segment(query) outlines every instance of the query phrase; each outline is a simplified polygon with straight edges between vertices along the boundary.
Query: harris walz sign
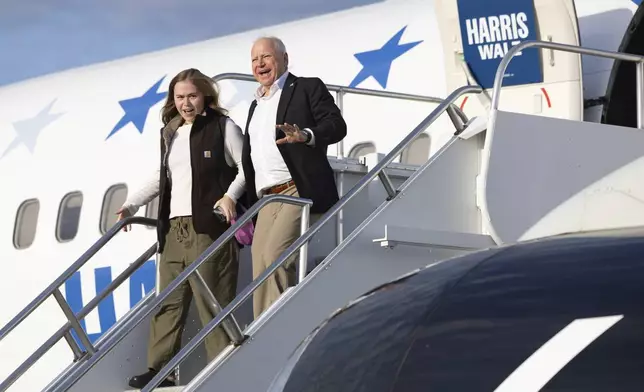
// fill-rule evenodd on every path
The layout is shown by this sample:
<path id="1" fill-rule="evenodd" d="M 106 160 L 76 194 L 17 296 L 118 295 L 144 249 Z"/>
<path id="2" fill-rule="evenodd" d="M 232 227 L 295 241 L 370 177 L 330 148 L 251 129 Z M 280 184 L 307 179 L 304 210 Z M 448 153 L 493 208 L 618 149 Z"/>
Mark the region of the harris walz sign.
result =
<path id="1" fill-rule="evenodd" d="M 503 58 L 510 48 L 524 41 L 537 39 L 537 27 L 533 0 L 458 0 L 459 21 L 464 53 L 464 58 L 474 77 L 484 89 L 492 88 L 498 66 Z M 504 77 L 503 86 L 518 85 L 543 82 L 543 77 L 539 49 L 531 48 L 520 52 L 510 62 Z"/>

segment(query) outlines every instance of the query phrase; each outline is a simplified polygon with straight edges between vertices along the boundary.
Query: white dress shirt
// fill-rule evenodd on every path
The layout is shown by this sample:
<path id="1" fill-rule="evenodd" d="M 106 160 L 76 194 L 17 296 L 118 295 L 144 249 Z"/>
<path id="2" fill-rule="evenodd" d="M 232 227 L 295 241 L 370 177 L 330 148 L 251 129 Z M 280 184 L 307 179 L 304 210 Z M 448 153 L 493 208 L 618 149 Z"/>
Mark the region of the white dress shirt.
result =
<path id="1" fill-rule="evenodd" d="M 172 183 L 170 210 L 170 218 L 181 216 L 192 216 L 192 210 L 191 198 L 192 192 L 192 173 L 190 147 L 190 133 L 192 124 L 183 124 L 175 133 L 170 148 L 168 159 L 168 173 Z M 226 163 L 231 167 L 238 167 L 237 175 L 225 193 L 235 202 L 243 194 L 245 186 L 245 180 L 242 168 L 241 157 L 243 142 L 241 128 L 228 117 L 224 134 L 224 152 Z M 157 168 L 138 191 L 131 194 L 123 205 L 129 210 L 132 215 L 136 214 L 138 208 L 146 204 L 159 195 L 159 168 Z M 212 200 L 213 206 L 217 200 Z"/>
<path id="2" fill-rule="evenodd" d="M 276 124 L 278 106 L 285 82 L 289 72 L 285 71 L 272 85 L 268 93 L 264 94 L 263 86 L 259 87 L 254 94 L 257 104 L 249 125 L 249 131 L 252 161 L 255 172 L 255 184 L 257 192 L 257 196 L 261 198 L 265 190 L 273 186 L 288 182 L 292 177 L 276 144 Z M 314 133 L 308 128 L 304 130 L 312 134 L 308 145 L 314 145 Z"/>

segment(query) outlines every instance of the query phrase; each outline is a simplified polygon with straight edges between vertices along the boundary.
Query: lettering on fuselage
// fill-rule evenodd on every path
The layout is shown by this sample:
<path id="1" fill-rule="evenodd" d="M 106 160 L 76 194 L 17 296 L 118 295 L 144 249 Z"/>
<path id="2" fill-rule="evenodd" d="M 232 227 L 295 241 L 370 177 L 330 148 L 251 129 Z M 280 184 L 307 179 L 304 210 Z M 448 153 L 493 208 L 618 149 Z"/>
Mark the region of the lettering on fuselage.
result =
<path id="1" fill-rule="evenodd" d="M 133 307 L 148 293 L 154 289 L 156 278 L 155 260 L 149 260 L 135 272 L 132 275 L 129 279 L 129 299 L 128 310 Z M 110 294 L 98 304 L 98 312 L 100 328 L 100 332 L 88 334 L 90 341 L 93 343 L 104 333 L 116 323 L 117 317 L 113 294 Z M 65 284 L 65 297 L 71 308 L 75 314 L 79 313 L 83 306 L 90 302 L 92 298 L 83 298 L 82 281 L 80 272 L 76 272 L 73 276 L 69 278 Z M 95 286 L 97 294 L 102 292 L 113 280 L 112 273 L 112 267 L 107 267 L 95 268 L 94 273 Z M 73 333 L 74 337 L 79 345 L 83 346 L 74 331 Z M 85 320 L 81 320 L 81 325 L 87 333 Z M 127 284 L 128 280 L 122 284 Z"/>

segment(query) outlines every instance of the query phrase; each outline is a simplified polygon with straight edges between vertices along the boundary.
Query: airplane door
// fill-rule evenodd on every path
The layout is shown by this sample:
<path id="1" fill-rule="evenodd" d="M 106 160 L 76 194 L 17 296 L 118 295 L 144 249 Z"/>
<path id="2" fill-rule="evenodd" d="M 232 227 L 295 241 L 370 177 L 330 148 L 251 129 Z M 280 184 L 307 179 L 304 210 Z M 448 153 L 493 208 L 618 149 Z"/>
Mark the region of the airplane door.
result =
<path id="1" fill-rule="evenodd" d="M 636 79 L 635 64 L 631 62 L 626 62 L 614 61 L 605 96 L 607 100 L 603 108 L 601 122 L 614 125 L 630 127 L 637 127 L 637 118 Z M 620 52 L 640 55 L 644 55 L 644 49 L 642 45 L 644 34 L 644 4 L 640 4 L 633 16 L 626 30 L 621 43 L 617 51 Z"/>
<path id="2" fill-rule="evenodd" d="M 451 91 L 463 85 L 478 84 L 486 89 L 487 95 L 465 96 L 458 103 L 469 117 L 485 114 L 489 110 L 492 87 L 497 68 L 502 58 L 514 44 L 528 40 L 541 40 L 579 46 L 579 29 L 573 0 L 436 0 L 435 4 L 444 55 L 444 61 L 447 90 Z M 499 109 L 508 111 L 574 120 L 583 120 L 583 100 L 581 55 L 545 49 L 531 48 L 514 57 L 510 63 L 504 78 Z"/>

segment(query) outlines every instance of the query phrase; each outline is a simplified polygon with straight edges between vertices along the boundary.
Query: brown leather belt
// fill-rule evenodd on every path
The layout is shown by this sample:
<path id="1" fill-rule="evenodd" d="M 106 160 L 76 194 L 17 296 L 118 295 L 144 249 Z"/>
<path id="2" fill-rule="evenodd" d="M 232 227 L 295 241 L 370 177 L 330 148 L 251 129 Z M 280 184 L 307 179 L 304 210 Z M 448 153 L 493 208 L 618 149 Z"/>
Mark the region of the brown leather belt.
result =
<path id="1" fill-rule="evenodd" d="M 265 190 L 265 194 L 267 195 L 280 193 L 292 186 L 296 185 L 295 184 L 293 180 L 289 180 L 288 182 L 276 185 Z"/>

